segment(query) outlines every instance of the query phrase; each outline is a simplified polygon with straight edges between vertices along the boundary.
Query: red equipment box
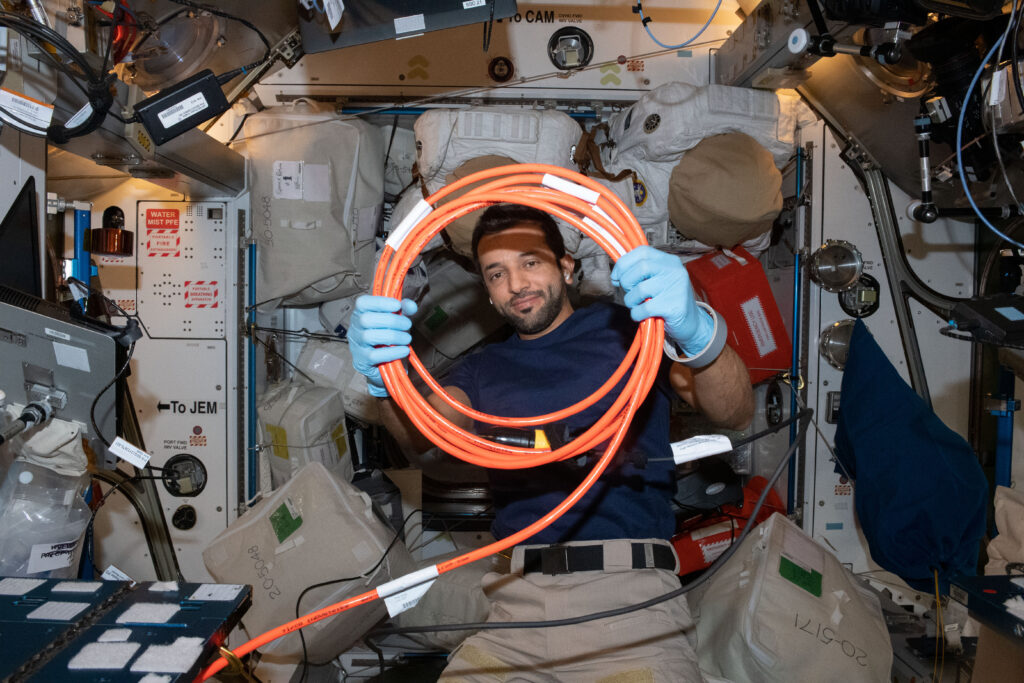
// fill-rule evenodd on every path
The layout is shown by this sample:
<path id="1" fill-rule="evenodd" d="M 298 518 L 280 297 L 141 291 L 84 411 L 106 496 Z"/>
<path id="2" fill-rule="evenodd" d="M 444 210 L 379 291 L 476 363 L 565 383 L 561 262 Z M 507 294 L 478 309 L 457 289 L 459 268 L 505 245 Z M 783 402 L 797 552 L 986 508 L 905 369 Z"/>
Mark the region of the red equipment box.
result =
<path id="1" fill-rule="evenodd" d="M 685 265 L 697 295 L 722 315 L 729 328 L 729 343 L 740 356 L 748 368 L 752 383 L 760 382 L 788 369 L 791 364 L 792 345 L 783 320 L 760 262 L 741 247 L 730 250 L 713 251 Z"/>

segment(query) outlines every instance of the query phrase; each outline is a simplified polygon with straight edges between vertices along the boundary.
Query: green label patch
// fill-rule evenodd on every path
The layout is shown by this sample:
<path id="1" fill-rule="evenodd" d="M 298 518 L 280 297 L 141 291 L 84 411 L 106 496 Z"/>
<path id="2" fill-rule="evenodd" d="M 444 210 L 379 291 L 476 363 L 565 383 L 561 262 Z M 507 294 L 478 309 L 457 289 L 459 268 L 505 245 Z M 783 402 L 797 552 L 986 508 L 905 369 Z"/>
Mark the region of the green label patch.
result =
<path id="1" fill-rule="evenodd" d="M 806 570 L 784 556 L 780 556 L 780 562 L 779 573 L 784 578 L 810 593 L 816 597 L 821 597 L 822 593 L 822 574 L 814 570 Z"/>
<path id="2" fill-rule="evenodd" d="M 300 515 L 294 514 L 287 503 L 281 505 L 271 514 L 269 519 L 279 543 L 283 542 L 297 530 L 302 526 L 302 519 Z"/>
<path id="3" fill-rule="evenodd" d="M 429 331 L 434 332 L 448 321 L 449 317 L 448 313 L 443 310 L 440 306 L 436 306 L 424 322 L 425 325 Z"/>

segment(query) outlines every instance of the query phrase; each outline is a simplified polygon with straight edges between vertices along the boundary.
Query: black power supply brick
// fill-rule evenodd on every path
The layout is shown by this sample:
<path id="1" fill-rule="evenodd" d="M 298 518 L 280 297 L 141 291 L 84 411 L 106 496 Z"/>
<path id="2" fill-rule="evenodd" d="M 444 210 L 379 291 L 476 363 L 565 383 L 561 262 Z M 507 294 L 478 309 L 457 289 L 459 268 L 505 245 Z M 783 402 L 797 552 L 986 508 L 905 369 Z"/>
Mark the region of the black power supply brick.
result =
<path id="1" fill-rule="evenodd" d="M 155 144 L 160 145 L 195 127 L 199 124 L 226 111 L 229 105 L 216 76 L 208 68 L 136 104 L 134 108 L 135 114 Z"/>

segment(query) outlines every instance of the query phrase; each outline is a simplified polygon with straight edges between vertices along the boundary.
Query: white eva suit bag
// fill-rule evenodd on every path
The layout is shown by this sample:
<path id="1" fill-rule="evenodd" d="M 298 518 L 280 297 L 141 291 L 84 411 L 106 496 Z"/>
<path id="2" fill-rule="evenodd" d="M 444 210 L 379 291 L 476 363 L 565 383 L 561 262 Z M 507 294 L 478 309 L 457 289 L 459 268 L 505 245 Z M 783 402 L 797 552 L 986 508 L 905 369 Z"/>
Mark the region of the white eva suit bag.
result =
<path id="1" fill-rule="evenodd" d="M 418 117 L 414 125 L 419 173 L 429 193 L 433 193 L 446 185 L 447 177 L 464 163 L 472 159 L 485 156 L 502 156 L 523 164 L 531 163 L 548 164 L 574 170 L 571 154 L 582 133 L 580 126 L 565 113 L 553 110 L 536 110 L 510 106 L 487 106 L 455 110 L 439 109 L 429 110 Z M 416 205 L 422 197 L 422 189 L 415 185 L 407 190 L 395 207 L 391 225 L 396 226 Z M 567 250 L 572 254 L 580 240 L 579 231 L 559 222 Z"/>
<path id="2" fill-rule="evenodd" d="M 659 235 L 665 235 L 669 219 L 669 181 L 673 169 L 685 152 L 705 138 L 725 133 L 743 133 L 753 138 L 771 153 L 778 168 L 784 166 L 795 151 L 796 126 L 814 116 L 798 99 L 769 91 L 720 85 L 695 85 L 673 81 L 648 92 L 630 107 L 614 114 L 609 120 L 609 137 L 615 144 L 606 148 L 602 155 L 606 169 L 613 174 L 625 169 L 635 170 L 639 182 L 636 186 L 630 177 L 615 183 L 601 181 L 616 193 L 632 211 L 653 244 L 659 244 Z M 759 244 L 743 245 L 757 250 Z"/>
<path id="3" fill-rule="evenodd" d="M 295 618 L 296 599 L 307 586 L 348 576 L 362 578 L 315 589 L 303 596 L 300 614 L 305 614 L 368 590 L 416 569 L 404 543 L 397 541 L 377 570 L 370 572 L 392 542 L 395 532 L 375 515 L 369 496 L 318 463 L 309 463 L 290 480 L 235 521 L 203 550 L 204 566 L 219 583 L 253 585 L 253 603 L 241 621 L 251 638 Z M 384 602 L 376 600 L 321 621 L 303 629 L 310 661 L 325 661 L 348 649 L 386 615 Z M 293 633 L 260 648 L 272 662 L 301 662 L 302 650 L 298 635 Z"/>
<path id="4" fill-rule="evenodd" d="M 250 160 L 250 190 L 253 216 L 253 232 L 258 246 L 257 294 L 261 310 L 270 310 L 279 305 L 300 305 L 317 303 L 365 291 L 371 283 L 375 250 L 374 239 L 380 223 L 383 202 L 384 142 L 380 129 L 357 119 L 340 120 L 331 111 L 322 111 L 313 103 L 301 101 L 288 106 L 274 107 L 248 117 L 243 127 L 246 155 Z"/>
<path id="5" fill-rule="evenodd" d="M 730 681 L 734 683 L 881 683 L 889 680 L 893 656 L 890 639 L 877 598 L 867 588 L 861 587 L 839 561 L 778 512 L 755 529 L 723 567 L 713 577 L 697 602 L 697 650 L 701 669 L 709 681 Z"/>

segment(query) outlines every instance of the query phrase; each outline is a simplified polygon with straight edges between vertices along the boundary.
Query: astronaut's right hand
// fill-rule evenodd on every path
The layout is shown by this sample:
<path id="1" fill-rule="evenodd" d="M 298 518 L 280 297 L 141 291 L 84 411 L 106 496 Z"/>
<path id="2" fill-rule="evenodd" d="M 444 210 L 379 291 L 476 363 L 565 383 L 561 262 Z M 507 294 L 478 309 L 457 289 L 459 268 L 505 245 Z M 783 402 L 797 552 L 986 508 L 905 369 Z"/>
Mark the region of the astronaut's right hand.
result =
<path id="1" fill-rule="evenodd" d="M 354 368 L 366 377 L 369 393 L 377 397 L 387 397 L 388 393 L 379 369 L 380 364 L 407 357 L 410 352 L 411 336 L 409 332 L 412 324 L 410 317 L 418 310 L 416 303 L 408 299 L 399 300 L 391 297 L 363 295 L 357 298 L 347 333 Z"/>

